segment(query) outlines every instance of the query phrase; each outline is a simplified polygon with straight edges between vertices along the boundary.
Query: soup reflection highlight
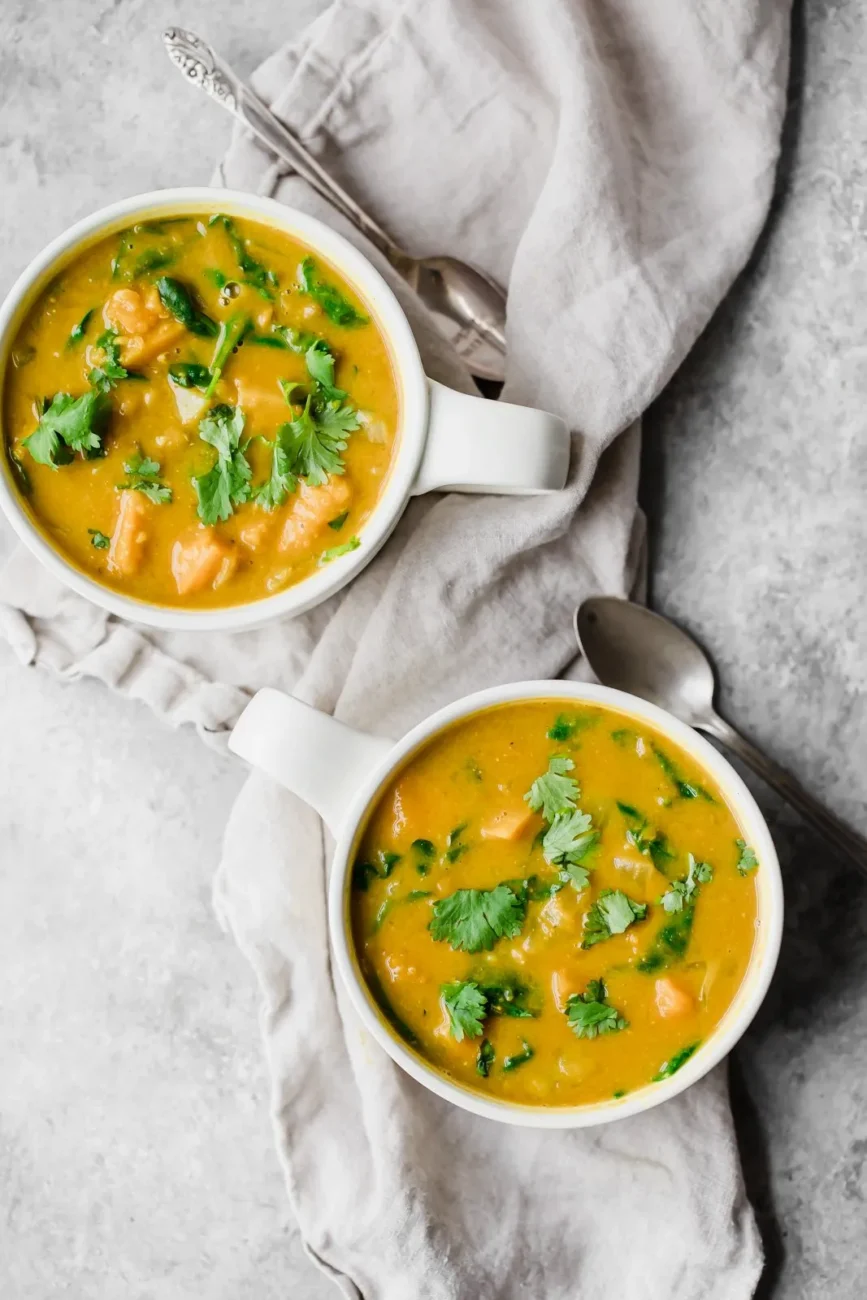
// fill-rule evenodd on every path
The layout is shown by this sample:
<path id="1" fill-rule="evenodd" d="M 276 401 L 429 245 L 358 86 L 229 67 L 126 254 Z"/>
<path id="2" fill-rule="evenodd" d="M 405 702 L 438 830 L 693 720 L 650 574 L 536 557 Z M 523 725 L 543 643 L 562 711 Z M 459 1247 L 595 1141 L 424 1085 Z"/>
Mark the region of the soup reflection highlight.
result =
<path id="1" fill-rule="evenodd" d="M 434 738 L 391 780 L 367 821 L 353 867 L 349 906 L 356 953 L 371 994 L 396 1032 L 427 1061 L 453 1080 L 492 1098 L 526 1104 L 571 1107 L 620 1097 L 674 1075 L 712 1034 L 743 982 L 757 934 L 756 858 L 718 787 L 692 758 L 645 723 L 607 708 L 536 701 L 498 706 L 458 723 Z"/>

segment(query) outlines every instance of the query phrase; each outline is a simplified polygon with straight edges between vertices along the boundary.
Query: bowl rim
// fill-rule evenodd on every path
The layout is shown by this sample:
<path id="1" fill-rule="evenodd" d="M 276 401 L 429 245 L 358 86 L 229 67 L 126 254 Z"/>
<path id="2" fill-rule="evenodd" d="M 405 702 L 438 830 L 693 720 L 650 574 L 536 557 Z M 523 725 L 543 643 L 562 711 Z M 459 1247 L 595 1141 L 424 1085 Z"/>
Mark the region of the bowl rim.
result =
<path id="1" fill-rule="evenodd" d="M 334 852 L 328 890 L 328 920 L 335 965 L 363 1026 L 404 1071 L 440 1098 L 485 1118 L 526 1128 L 567 1129 L 596 1126 L 643 1113 L 682 1093 L 718 1065 L 739 1041 L 761 1006 L 776 968 L 782 937 L 784 902 L 779 862 L 767 823 L 750 791 L 730 763 L 701 735 L 659 707 L 630 694 L 593 683 L 534 680 L 493 687 L 467 695 L 432 713 L 400 739 L 367 777 L 347 811 Z M 684 748 L 718 784 L 761 863 L 756 874 L 758 909 L 756 940 L 744 978 L 731 1004 L 711 1034 L 673 1076 L 615 1099 L 573 1107 L 544 1107 L 491 1099 L 448 1078 L 407 1045 L 389 1025 L 361 973 L 352 938 L 350 910 L 351 862 L 366 817 L 384 784 L 407 759 L 448 726 L 493 706 L 537 699 L 566 700 L 610 707 L 656 727 L 664 736 Z"/>
<path id="2" fill-rule="evenodd" d="M 375 556 L 394 529 L 410 497 L 424 450 L 429 414 L 429 389 L 414 336 L 396 295 L 370 260 L 343 236 L 317 218 L 268 197 L 241 191 L 200 186 L 169 188 L 137 194 L 106 205 L 73 223 L 46 245 L 21 272 L 0 306 L 0 508 L 19 539 L 62 584 L 108 612 L 136 624 L 162 629 L 198 632 L 251 630 L 281 618 L 297 616 L 318 605 L 348 584 Z M 159 605 L 124 595 L 88 576 L 57 550 L 32 521 L 15 486 L 5 450 L 4 387 L 11 345 L 26 311 L 62 265 L 70 263 L 79 248 L 126 226 L 172 210 L 193 215 L 207 211 L 246 217 L 299 239 L 343 273 L 370 308 L 390 350 L 399 392 L 400 413 L 397 446 L 382 494 L 360 533 L 363 545 L 285 590 L 251 603 L 199 610 Z"/>

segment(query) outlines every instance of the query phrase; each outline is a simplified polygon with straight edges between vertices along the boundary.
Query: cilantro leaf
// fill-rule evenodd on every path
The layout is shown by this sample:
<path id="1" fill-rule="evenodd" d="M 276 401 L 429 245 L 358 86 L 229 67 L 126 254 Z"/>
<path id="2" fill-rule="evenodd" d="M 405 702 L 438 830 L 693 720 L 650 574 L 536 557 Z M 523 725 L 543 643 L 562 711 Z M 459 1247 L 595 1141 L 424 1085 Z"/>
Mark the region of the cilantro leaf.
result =
<path id="1" fill-rule="evenodd" d="M 656 1082 L 669 1078 L 679 1070 L 692 1056 L 700 1045 L 699 1040 L 681 1049 L 663 1063 L 658 1071 L 653 1077 L 651 1081 Z"/>
<path id="2" fill-rule="evenodd" d="M 92 390 L 77 398 L 65 393 L 57 393 L 43 414 L 35 431 L 22 441 L 36 463 L 57 467 L 70 463 L 76 451 L 89 458 L 101 453 L 110 407 L 108 400 L 102 392 Z"/>
<path id="3" fill-rule="evenodd" d="M 91 537 L 91 544 L 94 548 L 103 550 L 110 548 L 110 538 L 99 530 L 95 529 L 87 529 L 88 532 Z"/>
<path id="4" fill-rule="evenodd" d="M 282 427 L 279 433 L 287 449 L 294 471 L 305 479 L 312 486 L 322 486 L 331 475 L 343 475 L 344 464 L 340 453 L 345 450 L 347 445 L 345 437 L 339 429 L 335 430 L 331 425 L 324 427 L 319 420 L 315 419 L 311 411 L 312 397 L 308 396 L 304 408 L 296 418 Z"/>
<path id="5" fill-rule="evenodd" d="M 128 476 L 126 481 L 118 485 L 119 490 L 134 490 L 140 492 L 157 505 L 172 502 L 172 489 L 159 481 L 160 464 L 136 451 L 124 464 L 124 469 Z"/>
<path id="6" fill-rule="evenodd" d="M 479 1075 L 484 1078 L 488 1077 L 490 1070 L 495 1058 L 495 1051 L 493 1046 L 487 1038 L 483 1038 L 478 1050 L 476 1061 L 476 1070 Z"/>
<path id="7" fill-rule="evenodd" d="M 657 744 L 651 743 L 651 749 L 664 773 L 672 783 L 681 798 L 692 799 L 700 797 L 710 802 L 715 802 L 714 797 L 702 786 L 693 784 L 685 780 L 673 760 Z"/>
<path id="8" fill-rule="evenodd" d="M 346 327 L 354 327 L 367 324 L 369 320 L 353 306 L 336 286 L 323 279 L 317 274 L 315 260 L 311 257 L 305 257 L 299 266 L 298 276 L 301 287 L 321 308 L 333 323 Z"/>
<path id="9" fill-rule="evenodd" d="M 103 352 L 103 365 L 92 368 L 88 375 L 88 381 L 91 387 L 102 393 L 107 393 L 120 381 L 134 378 L 139 379 L 143 377 L 126 369 L 120 362 L 120 346 L 117 341 L 117 332 L 110 328 L 102 333 L 96 341 L 96 347 Z"/>
<path id="10" fill-rule="evenodd" d="M 688 856 L 688 874 L 684 881 L 673 881 L 669 888 L 659 900 L 667 913 L 672 914 L 682 911 L 686 904 L 693 902 L 699 886 L 709 882 L 713 876 L 713 870 L 709 863 L 697 862 L 691 852 Z"/>
<path id="11" fill-rule="evenodd" d="M 360 540 L 357 536 L 353 535 L 348 541 L 340 545 L 327 549 L 320 554 L 319 561 L 320 565 L 330 562 L 359 548 L 361 544 Z"/>
<path id="12" fill-rule="evenodd" d="M 567 1002 L 566 1013 L 569 1024 L 576 1036 L 580 1038 L 592 1039 L 598 1036 L 618 1032 L 628 1027 L 628 1021 L 612 1006 L 607 1001 L 607 990 L 603 981 L 596 980 L 589 983 L 584 993 L 571 995 Z"/>
<path id="13" fill-rule="evenodd" d="M 453 949 L 474 952 L 491 949 L 500 937 L 512 938 L 520 932 L 527 905 L 507 886 L 501 884 L 490 890 L 462 889 L 438 901 L 433 906 L 434 914 L 429 926 L 432 937 L 436 940 L 448 942 Z"/>
<path id="14" fill-rule="evenodd" d="M 525 1006 L 524 1002 L 530 990 L 516 978 L 504 975 L 497 983 L 480 982 L 479 987 L 487 1001 L 488 1014 L 514 1018 L 533 1018 L 535 1013 Z"/>
<path id="15" fill-rule="evenodd" d="M 606 889 L 601 891 L 596 901 L 585 916 L 582 948 L 587 949 L 624 931 L 637 920 L 642 920 L 646 916 L 647 906 L 633 901 L 623 891 Z"/>
<path id="16" fill-rule="evenodd" d="M 576 808 L 574 811 L 555 815 L 543 838 L 542 844 L 543 854 L 548 863 L 557 864 L 567 859 L 573 863 L 578 863 L 594 844 L 599 836 L 592 829 L 592 818 Z"/>
<path id="17" fill-rule="evenodd" d="M 228 519 L 236 506 L 248 500 L 251 494 L 250 481 L 253 473 L 245 454 L 246 446 L 241 444 L 245 421 L 243 411 L 238 407 L 220 405 L 215 407 L 199 422 L 199 437 L 217 450 L 217 460 L 209 471 L 192 479 L 198 500 L 199 518 L 208 526 Z"/>
<path id="18" fill-rule="evenodd" d="M 336 360 L 326 341 L 320 338 L 315 340 L 306 351 L 305 360 L 308 372 L 325 397 L 329 399 L 341 400 L 347 395 L 344 391 L 336 387 L 334 383 L 334 376 Z"/>
<path id="19" fill-rule="evenodd" d="M 743 839 L 739 838 L 734 841 L 739 852 L 739 857 L 736 865 L 738 872 L 742 875 L 746 875 L 759 866 L 758 858 L 753 850 Z"/>
<path id="20" fill-rule="evenodd" d="M 574 769 L 574 764 L 570 759 L 555 755 L 550 758 L 548 772 L 536 779 L 524 798 L 534 812 L 540 812 L 547 821 L 551 822 L 559 815 L 567 813 L 574 809 L 579 795 L 578 783 L 565 774 Z"/>
<path id="21" fill-rule="evenodd" d="M 479 1037 L 483 1030 L 483 1022 L 487 1013 L 487 999 L 475 981 L 456 981 L 441 986 L 441 998 L 448 1014 L 452 1036 L 459 1042 L 466 1037 Z"/>
<path id="22" fill-rule="evenodd" d="M 265 510 L 270 511 L 283 504 L 287 496 L 296 491 L 297 481 L 292 469 L 292 457 L 285 445 L 285 440 L 280 429 L 275 437 L 272 448 L 272 461 L 271 474 L 267 482 L 256 489 L 253 495 L 254 501 Z"/>

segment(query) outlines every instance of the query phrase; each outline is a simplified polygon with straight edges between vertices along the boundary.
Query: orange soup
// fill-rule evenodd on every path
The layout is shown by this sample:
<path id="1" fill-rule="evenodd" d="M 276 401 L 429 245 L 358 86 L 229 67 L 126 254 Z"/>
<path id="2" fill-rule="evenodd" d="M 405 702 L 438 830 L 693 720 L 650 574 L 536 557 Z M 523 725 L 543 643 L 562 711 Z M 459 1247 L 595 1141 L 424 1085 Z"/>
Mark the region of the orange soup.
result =
<path id="1" fill-rule="evenodd" d="M 743 982 L 758 931 L 756 857 L 718 787 L 688 755 L 644 723 L 605 708 L 536 701 L 498 706 L 456 724 L 428 742 L 391 781 L 369 816 L 354 863 L 350 903 L 355 950 L 371 994 L 394 1029 L 427 1061 L 456 1082 L 493 1098 L 534 1105 L 575 1106 L 619 1097 L 673 1075 L 712 1034 Z"/>
<path id="2" fill-rule="evenodd" d="M 389 349 L 369 310 L 339 273 L 289 236 L 246 220 L 206 213 L 140 223 L 84 250 L 59 274 L 30 309 L 15 339 L 5 379 L 4 419 L 7 456 L 29 514 L 54 546 L 87 575 L 131 597 L 158 604 L 197 608 L 247 603 L 279 591 L 363 544 L 363 529 L 380 496 L 396 448 L 399 402 Z"/>

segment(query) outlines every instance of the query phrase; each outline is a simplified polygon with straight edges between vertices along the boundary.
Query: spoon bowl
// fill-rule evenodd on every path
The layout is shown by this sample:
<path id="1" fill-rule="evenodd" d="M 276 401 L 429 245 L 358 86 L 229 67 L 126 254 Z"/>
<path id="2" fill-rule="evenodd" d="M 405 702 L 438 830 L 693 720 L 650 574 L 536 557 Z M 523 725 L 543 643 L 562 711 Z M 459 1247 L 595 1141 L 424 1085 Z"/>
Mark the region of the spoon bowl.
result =
<path id="1" fill-rule="evenodd" d="M 614 597 L 594 596 L 584 601 L 575 613 L 575 629 L 579 647 L 601 684 L 622 690 L 659 706 L 689 726 L 708 733 L 732 751 L 867 875 L 867 840 L 822 806 L 794 777 L 722 718 L 714 708 L 715 679 L 711 663 L 702 648 L 678 626 L 643 606 Z"/>

